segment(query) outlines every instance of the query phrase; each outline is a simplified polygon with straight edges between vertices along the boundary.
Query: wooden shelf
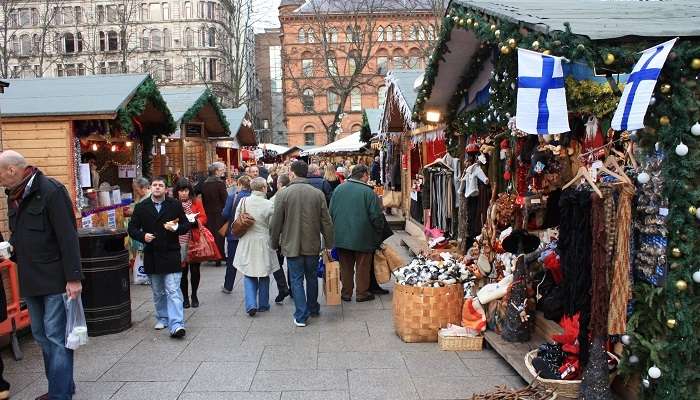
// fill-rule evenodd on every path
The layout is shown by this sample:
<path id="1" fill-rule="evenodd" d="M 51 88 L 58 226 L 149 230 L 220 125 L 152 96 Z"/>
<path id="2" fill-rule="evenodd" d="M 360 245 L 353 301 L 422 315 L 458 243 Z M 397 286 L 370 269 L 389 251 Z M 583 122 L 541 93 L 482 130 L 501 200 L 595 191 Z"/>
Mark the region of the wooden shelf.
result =
<path id="1" fill-rule="evenodd" d="M 546 340 L 534 332 L 529 342 L 519 343 L 513 343 L 504 341 L 499 334 L 487 330 L 484 335 L 486 341 L 505 361 L 509 363 L 514 370 L 528 383 L 532 383 L 533 377 L 525 366 L 524 356 L 530 351 L 535 349 Z"/>

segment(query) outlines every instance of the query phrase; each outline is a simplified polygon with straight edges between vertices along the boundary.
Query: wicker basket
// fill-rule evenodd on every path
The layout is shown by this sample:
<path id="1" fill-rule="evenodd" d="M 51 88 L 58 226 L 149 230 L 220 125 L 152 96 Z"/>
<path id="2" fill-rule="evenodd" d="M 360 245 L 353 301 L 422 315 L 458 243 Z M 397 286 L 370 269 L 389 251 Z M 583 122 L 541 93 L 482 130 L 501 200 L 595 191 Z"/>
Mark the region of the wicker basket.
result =
<path id="1" fill-rule="evenodd" d="M 461 320 L 463 296 L 463 285 L 453 285 L 437 288 L 418 287 L 402 285 L 395 285 L 393 300 L 394 322 L 397 335 L 405 342 L 437 342 L 439 329 L 446 327 L 448 323 L 455 324 L 460 324 Z"/>
<path id="2" fill-rule="evenodd" d="M 481 351 L 483 348 L 483 336 L 468 337 L 466 336 L 444 336 L 438 333 L 438 343 L 441 350 L 448 351 Z"/>
<path id="3" fill-rule="evenodd" d="M 538 350 L 533 350 L 526 354 L 525 359 L 525 363 L 527 368 L 534 378 L 537 383 L 556 391 L 560 399 L 578 399 L 579 391 L 581 380 L 556 380 L 540 378 L 532 364 L 532 361 L 537 355 Z M 614 372 L 609 375 L 609 384 L 611 384 L 617 374 Z M 613 358 L 619 363 L 619 358 L 613 354 L 608 352 L 609 357 Z"/>

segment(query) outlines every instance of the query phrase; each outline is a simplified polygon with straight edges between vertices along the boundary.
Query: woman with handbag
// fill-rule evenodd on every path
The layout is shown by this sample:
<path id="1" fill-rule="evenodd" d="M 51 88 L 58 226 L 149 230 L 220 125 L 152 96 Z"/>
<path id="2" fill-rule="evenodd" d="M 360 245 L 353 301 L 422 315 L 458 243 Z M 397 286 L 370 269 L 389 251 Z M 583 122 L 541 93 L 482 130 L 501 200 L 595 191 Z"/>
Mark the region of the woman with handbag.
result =
<path id="1" fill-rule="evenodd" d="M 271 201 L 266 199 L 267 183 L 264 178 L 259 177 L 252 180 L 250 184 L 251 192 L 250 196 L 241 200 L 235 212 L 233 229 L 240 238 L 233 263 L 244 275 L 245 303 L 246 311 L 252 318 L 258 311 L 262 312 L 270 310 L 269 297 L 269 275 L 280 268 L 276 253 L 272 250 L 269 229 L 273 211 L 274 205 Z"/>
<path id="2" fill-rule="evenodd" d="M 182 206 L 192 226 L 191 230 L 184 235 L 179 236 L 182 264 L 183 268 L 180 286 L 183 296 L 183 308 L 199 307 L 199 303 L 197 295 L 201 275 L 200 270 L 201 263 L 197 262 L 188 262 L 188 258 L 189 246 L 191 242 L 198 242 L 200 239 L 200 232 L 199 227 L 204 227 L 207 221 L 207 217 L 203 206 L 200 200 L 194 197 L 194 190 L 189 180 L 182 178 L 177 183 L 173 190 Z M 192 287 L 191 304 L 188 294 L 188 271 L 189 273 Z"/>

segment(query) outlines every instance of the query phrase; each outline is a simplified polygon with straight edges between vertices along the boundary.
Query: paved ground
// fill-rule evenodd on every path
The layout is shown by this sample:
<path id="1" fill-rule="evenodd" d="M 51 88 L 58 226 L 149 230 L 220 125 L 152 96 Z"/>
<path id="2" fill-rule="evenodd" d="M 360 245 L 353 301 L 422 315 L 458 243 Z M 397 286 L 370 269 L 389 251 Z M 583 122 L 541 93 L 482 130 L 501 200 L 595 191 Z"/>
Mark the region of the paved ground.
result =
<path id="1" fill-rule="evenodd" d="M 486 391 L 496 385 L 523 386 L 523 382 L 509 366 L 491 351 L 457 353 L 440 351 L 437 344 L 405 344 L 395 335 L 392 323 L 391 294 L 367 303 L 345 303 L 341 306 L 322 307 L 321 315 L 305 328 L 293 327 L 292 320 L 293 305 L 288 298 L 283 306 L 273 305 L 271 312 L 250 317 L 244 312 L 242 286 L 237 278 L 234 294 L 225 295 L 219 289 L 223 280 L 224 268 L 204 267 L 199 308 L 186 310 L 187 336 L 185 340 L 172 340 L 166 332 L 153 330 L 153 310 L 149 286 L 132 286 L 133 328 L 120 334 L 91 338 L 89 344 L 76 352 L 75 376 L 77 383 L 76 399 L 183 400 L 241 400 L 432 399 L 467 399 L 474 392 Z M 40 351 L 28 335 L 21 344 L 26 357 L 20 362 L 13 361 L 8 351 L 4 350 L 5 378 L 12 383 L 13 400 L 33 399 L 47 390 Z M 276 295 L 276 288 L 271 288 L 272 296 Z"/>

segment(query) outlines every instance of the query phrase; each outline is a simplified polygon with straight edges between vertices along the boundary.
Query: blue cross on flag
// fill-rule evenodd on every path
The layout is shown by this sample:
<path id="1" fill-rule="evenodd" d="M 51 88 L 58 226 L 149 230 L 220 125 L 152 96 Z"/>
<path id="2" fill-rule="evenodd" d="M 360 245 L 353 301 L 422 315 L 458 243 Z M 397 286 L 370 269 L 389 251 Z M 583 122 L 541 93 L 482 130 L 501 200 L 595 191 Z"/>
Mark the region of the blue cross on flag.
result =
<path id="1" fill-rule="evenodd" d="M 641 129 L 644 128 L 644 119 L 656 82 L 667 57 L 678 38 L 676 38 L 643 51 L 641 57 L 634 67 L 632 72 L 629 76 L 619 103 L 612 120 L 611 127 L 615 130 L 620 131 Z"/>
<path id="2" fill-rule="evenodd" d="M 564 77 L 561 62 L 562 58 L 550 56 L 523 49 L 518 49 L 518 85 L 516 115 L 516 127 L 529 134 L 556 134 L 570 131 L 564 84 Z"/>

